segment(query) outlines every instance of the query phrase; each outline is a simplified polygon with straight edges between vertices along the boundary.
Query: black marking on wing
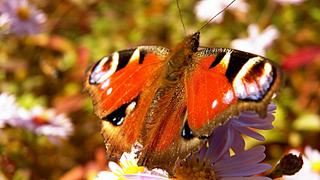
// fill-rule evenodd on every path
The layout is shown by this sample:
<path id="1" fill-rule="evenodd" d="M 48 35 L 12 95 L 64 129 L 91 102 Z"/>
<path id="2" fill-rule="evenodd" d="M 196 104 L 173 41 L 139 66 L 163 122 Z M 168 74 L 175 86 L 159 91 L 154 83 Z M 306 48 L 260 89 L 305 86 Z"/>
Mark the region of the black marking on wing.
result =
<path id="1" fill-rule="evenodd" d="M 98 83 L 94 80 L 92 76 L 92 72 L 94 72 L 95 68 L 98 66 L 102 59 L 101 59 L 95 63 L 91 70 L 89 77 L 89 84 L 92 85 L 97 85 Z"/>
<path id="2" fill-rule="evenodd" d="M 116 71 L 118 71 L 124 68 L 129 62 L 132 56 L 136 49 L 135 47 L 135 49 L 131 49 L 120 51 L 119 52 L 119 63 L 117 67 Z M 140 49 L 140 51 L 138 63 L 141 64 L 143 63 L 145 56 L 147 53 L 147 51 L 142 49 Z"/>
<path id="3" fill-rule="evenodd" d="M 142 64 L 144 60 L 145 56 L 147 53 L 147 51 L 145 50 L 140 50 L 139 63 L 140 64 Z"/>
<path id="4" fill-rule="evenodd" d="M 226 52 L 219 52 L 216 57 L 215 59 L 210 66 L 209 69 L 214 67 L 220 63 L 223 58 L 226 54 Z"/>
<path id="5" fill-rule="evenodd" d="M 188 122 L 187 120 L 184 124 L 183 128 L 181 132 L 181 135 L 184 139 L 189 140 L 195 137 L 193 134 L 193 133 L 188 124 Z"/>
<path id="6" fill-rule="evenodd" d="M 244 64 L 251 58 L 257 56 L 255 55 L 243 52 L 233 51 L 231 54 L 229 64 L 227 68 L 226 74 L 225 74 L 229 81 L 230 82 L 232 82 L 234 78 L 235 78 L 237 74 L 241 69 Z"/>
<path id="7" fill-rule="evenodd" d="M 135 50 L 136 49 L 128 49 L 130 50 L 125 50 L 117 52 L 119 53 L 119 61 L 116 71 L 118 71 L 124 68 L 129 62 L 129 61 L 133 54 Z"/>
<path id="8" fill-rule="evenodd" d="M 127 109 L 129 105 L 133 102 L 137 102 L 135 103 L 138 104 L 139 96 L 135 97 L 133 100 L 129 102 L 124 104 L 114 111 L 101 119 L 109 122 L 113 125 L 115 126 L 119 126 L 122 125 L 126 118 L 129 114 L 126 114 Z"/>

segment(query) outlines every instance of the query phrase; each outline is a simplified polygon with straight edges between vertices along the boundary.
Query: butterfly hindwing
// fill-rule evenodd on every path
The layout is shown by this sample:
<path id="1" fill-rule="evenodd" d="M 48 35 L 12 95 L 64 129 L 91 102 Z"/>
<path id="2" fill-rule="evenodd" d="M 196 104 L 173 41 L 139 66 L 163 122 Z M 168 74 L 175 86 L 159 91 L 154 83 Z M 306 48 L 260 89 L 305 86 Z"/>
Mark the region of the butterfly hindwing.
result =
<path id="1" fill-rule="evenodd" d="M 253 54 L 231 49 L 221 48 L 208 48 L 198 52 L 194 56 L 196 65 L 190 71 L 186 77 L 186 86 L 188 110 L 188 122 L 191 129 L 200 135 L 209 135 L 216 126 L 226 120 L 231 116 L 237 115 L 241 112 L 247 110 L 254 110 L 262 116 L 265 115 L 267 106 L 271 99 L 273 94 L 280 88 L 281 74 L 279 68 L 266 58 Z"/>
<path id="2" fill-rule="evenodd" d="M 116 52 L 109 56 L 104 57 L 99 61 L 88 71 L 86 83 L 86 88 L 93 100 L 95 113 L 102 119 L 102 133 L 104 137 L 108 154 L 110 159 L 119 157 L 124 151 L 129 151 L 134 143 L 138 140 L 143 122 L 144 117 L 150 104 L 154 91 L 152 87 L 156 87 L 154 84 L 162 71 L 163 61 L 169 52 L 166 48 L 154 46 L 142 46 L 140 47 Z"/>

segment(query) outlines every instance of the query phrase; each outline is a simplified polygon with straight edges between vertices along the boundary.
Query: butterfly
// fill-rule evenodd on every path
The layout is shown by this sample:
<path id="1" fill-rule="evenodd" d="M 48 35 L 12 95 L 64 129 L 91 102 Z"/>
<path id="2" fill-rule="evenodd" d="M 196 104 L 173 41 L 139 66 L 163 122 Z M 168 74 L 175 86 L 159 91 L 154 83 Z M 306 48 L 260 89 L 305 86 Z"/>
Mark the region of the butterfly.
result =
<path id="1" fill-rule="evenodd" d="M 138 142 L 142 147 L 138 155 L 138 164 L 150 168 L 161 168 L 174 175 L 173 168 L 177 160 L 186 158 L 190 153 L 198 150 L 200 146 L 206 143 L 207 139 L 217 126 L 243 111 L 251 110 L 256 112 L 262 117 L 266 116 L 267 106 L 275 93 L 279 90 L 282 76 L 279 68 L 267 58 L 238 50 L 225 48 L 199 48 L 200 31 L 188 36 L 180 43 L 172 49 L 158 46 L 141 46 L 116 52 L 99 60 L 87 72 L 85 84 L 85 88 L 93 100 L 95 113 L 102 121 L 102 134 L 105 140 L 107 155 L 111 160 L 119 159 L 122 153 L 130 151 Z"/>

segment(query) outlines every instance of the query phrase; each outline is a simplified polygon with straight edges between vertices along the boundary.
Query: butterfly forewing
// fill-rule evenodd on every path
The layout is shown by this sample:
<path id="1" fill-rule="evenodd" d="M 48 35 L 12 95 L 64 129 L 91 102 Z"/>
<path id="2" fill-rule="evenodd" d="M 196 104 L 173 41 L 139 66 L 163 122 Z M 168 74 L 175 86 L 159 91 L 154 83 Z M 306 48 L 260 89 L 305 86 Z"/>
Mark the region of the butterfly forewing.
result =
<path id="1" fill-rule="evenodd" d="M 103 58 L 94 65 L 87 73 L 86 89 L 92 98 L 95 112 L 102 120 L 102 131 L 106 144 L 109 158 L 115 157 L 116 158 L 124 152 L 129 151 L 134 143 L 138 140 L 145 115 L 148 109 L 145 107 L 149 107 L 155 90 L 155 85 L 162 71 L 164 65 L 163 61 L 169 51 L 165 48 L 152 46 L 143 46 L 134 49 L 130 49 L 116 52 L 109 56 Z"/>
<path id="2" fill-rule="evenodd" d="M 265 115 L 267 106 L 274 93 L 280 88 L 281 74 L 279 68 L 266 58 L 256 55 L 236 50 L 223 48 L 207 48 L 196 53 L 194 57 L 196 65 L 190 71 L 186 77 L 186 86 L 188 110 L 188 122 L 191 129 L 201 134 L 210 134 L 215 127 L 232 116 L 238 115 L 240 111 L 251 110 L 258 112 L 261 116 Z"/>

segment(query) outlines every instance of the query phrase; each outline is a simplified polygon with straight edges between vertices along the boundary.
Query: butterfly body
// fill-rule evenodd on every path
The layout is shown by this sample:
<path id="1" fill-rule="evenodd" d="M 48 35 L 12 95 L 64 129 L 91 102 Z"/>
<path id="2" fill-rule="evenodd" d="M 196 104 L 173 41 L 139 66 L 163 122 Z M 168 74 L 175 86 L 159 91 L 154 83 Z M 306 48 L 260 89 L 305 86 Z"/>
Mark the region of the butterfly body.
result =
<path id="1" fill-rule="evenodd" d="M 266 115 L 266 108 L 273 94 L 280 88 L 281 72 L 273 63 L 263 57 L 240 51 L 223 48 L 208 48 L 199 51 L 199 32 L 187 37 L 171 51 L 167 48 L 155 46 L 141 46 L 137 48 L 120 51 L 101 59 L 87 72 L 86 89 L 92 98 L 96 113 L 102 120 L 102 131 L 105 141 L 109 158 L 118 159 L 123 152 L 128 152 L 137 143 L 143 145 L 139 155 L 139 164 L 151 168 L 161 167 L 173 175 L 173 168 L 177 159 L 184 159 L 192 152 L 197 151 L 201 144 L 205 143 L 207 138 L 218 125 L 226 121 L 229 117 L 238 115 L 241 111 L 254 110 L 262 116 Z"/>

